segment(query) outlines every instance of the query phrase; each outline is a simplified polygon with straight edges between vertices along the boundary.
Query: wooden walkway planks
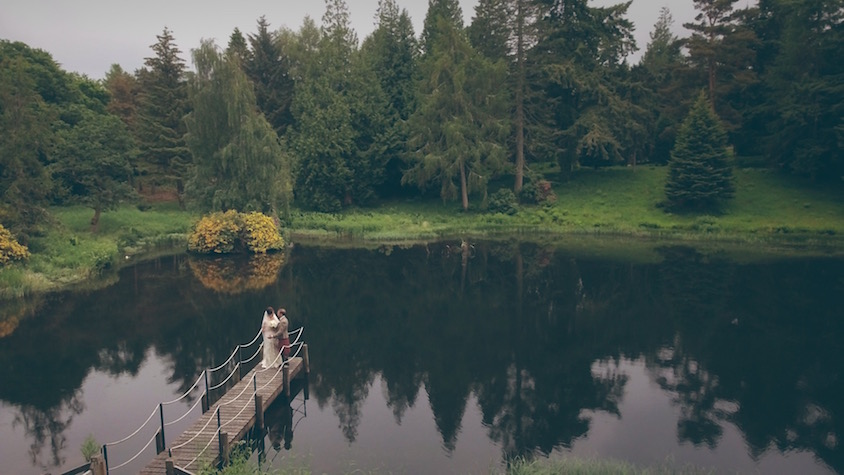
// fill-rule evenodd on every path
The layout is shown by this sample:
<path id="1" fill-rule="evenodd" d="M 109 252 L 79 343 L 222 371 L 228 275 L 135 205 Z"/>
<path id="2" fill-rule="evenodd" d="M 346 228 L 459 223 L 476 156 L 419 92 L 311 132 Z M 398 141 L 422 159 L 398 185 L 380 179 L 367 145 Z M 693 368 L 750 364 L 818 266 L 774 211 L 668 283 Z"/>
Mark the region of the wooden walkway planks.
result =
<path id="1" fill-rule="evenodd" d="M 189 428 L 184 431 L 175 441 L 168 441 L 168 446 L 172 451 L 172 460 L 176 466 L 196 473 L 203 464 L 215 464 L 219 459 L 219 441 L 217 435 L 217 408 L 220 408 L 221 433 L 227 434 L 229 443 L 242 439 L 255 423 L 256 414 L 255 407 L 254 387 L 257 386 L 257 393 L 262 399 L 261 415 L 285 389 L 283 371 L 279 368 L 261 369 L 259 364 L 227 391 L 225 395 L 218 401 Z M 157 456 L 139 473 L 160 475 L 166 473 L 165 463 L 170 456 L 167 449 Z M 305 364 L 302 357 L 292 357 L 288 362 L 288 383 L 306 371 Z M 253 375 L 257 378 L 253 384 Z"/>

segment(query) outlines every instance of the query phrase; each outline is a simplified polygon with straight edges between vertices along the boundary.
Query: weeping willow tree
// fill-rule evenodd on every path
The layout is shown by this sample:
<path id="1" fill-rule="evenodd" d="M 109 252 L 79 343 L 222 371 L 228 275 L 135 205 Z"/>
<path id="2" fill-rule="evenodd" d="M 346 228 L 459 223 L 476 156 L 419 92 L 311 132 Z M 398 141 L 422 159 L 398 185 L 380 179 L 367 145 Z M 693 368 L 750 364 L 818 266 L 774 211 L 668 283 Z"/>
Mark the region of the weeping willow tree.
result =
<path id="1" fill-rule="evenodd" d="M 203 211 L 256 211 L 275 214 L 279 211 L 287 212 L 292 198 L 292 186 L 290 162 L 283 150 L 275 131 L 257 109 L 253 88 L 236 60 L 220 52 L 212 41 L 203 41 L 198 49 L 193 51 L 193 60 L 196 71 L 189 80 L 189 95 L 193 110 L 186 118 L 189 146 L 194 159 L 194 174 L 188 188 L 188 195 Z"/>
<path id="2" fill-rule="evenodd" d="M 410 166 L 402 178 L 402 184 L 415 184 L 423 189 L 434 184 L 440 184 L 440 196 L 444 201 L 460 197 L 463 209 L 468 211 L 470 194 L 477 193 L 485 197 L 487 182 L 506 167 L 507 103 L 505 94 L 506 66 L 503 62 L 492 63 L 474 50 L 461 30 L 444 18 L 439 18 L 439 33 L 428 56 L 423 60 L 418 109 L 410 118 L 411 130 L 415 131 L 410 140 L 411 151 Z"/>

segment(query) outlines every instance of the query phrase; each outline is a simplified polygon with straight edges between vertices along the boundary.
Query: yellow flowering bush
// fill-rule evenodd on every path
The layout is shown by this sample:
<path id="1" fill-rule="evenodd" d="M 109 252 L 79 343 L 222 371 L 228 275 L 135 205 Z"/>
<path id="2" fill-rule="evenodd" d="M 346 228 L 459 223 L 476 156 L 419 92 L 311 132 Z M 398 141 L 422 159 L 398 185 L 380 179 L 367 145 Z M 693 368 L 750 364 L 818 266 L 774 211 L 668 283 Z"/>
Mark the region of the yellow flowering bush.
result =
<path id="1" fill-rule="evenodd" d="M 7 229 L 0 223 L 0 264 L 5 264 L 11 261 L 27 259 L 30 254 L 27 247 L 20 244 L 17 241 Z"/>
<path id="2" fill-rule="evenodd" d="M 196 224 L 188 240 L 188 249 L 193 252 L 204 253 L 215 253 L 219 254 L 246 251 L 257 253 L 265 253 L 270 250 L 279 250 L 283 248 L 284 242 L 278 230 L 270 217 L 257 212 L 245 213 L 230 210 L 225 212 L 217 212 L 204 217 Z"/>
<path id="3" fill-rule="evenodd" d="M 265 253 L 269 250 L 278 250 L 283 248 L 284 244 L 283 240 L 271 218 L 261 213 L 255 212 L 242 215 L 243 229 L 242 237 L 247 248 L 254 253 Z"/>

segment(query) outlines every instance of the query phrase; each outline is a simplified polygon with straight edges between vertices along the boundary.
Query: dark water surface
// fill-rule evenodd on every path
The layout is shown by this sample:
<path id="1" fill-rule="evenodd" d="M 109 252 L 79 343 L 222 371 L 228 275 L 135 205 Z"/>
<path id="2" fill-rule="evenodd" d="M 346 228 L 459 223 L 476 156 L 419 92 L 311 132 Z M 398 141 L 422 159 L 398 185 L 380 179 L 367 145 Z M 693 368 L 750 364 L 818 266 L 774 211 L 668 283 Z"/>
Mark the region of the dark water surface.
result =
<path id="1" fill-rule="evenodd" d="M 476 243 L 467 255 L 444 243 L 405 248 L 347 251 L 297 245 L 289 254 L 248 261 L 195 259 L 182 255 L 143 262 L 122 270 L 116 283 L 102 289 L 3 303 L 0 334 L 0 474 L 57 474 L 82 463 L 80 447 L 89 434 L 101 443 L 122 439 L 133 431 L 163 402 L 185 393 L 205 368 L 224 362 L 236 344 L 250 341 L 258 330 L 263 307 L 285 305 L 293 328 L 304 326 L 311 359 L 308 401 L 302 391 L 292 402 L 293 420 L 286 419 L 288 407 L 276 406 L 268 413 L 267 465 L 307 467 L 314 473 L 347 473 L 356 469 L 389 473 L 488 473 L 513 457 L 579 456 L 620 459 L 638 464 L 692 464 L 721 472 L 790 473 L 844 473 L 844 276 L 844 260 L 837 258 L 771 258 L 746 264 L 682 247 L 665 247 L 641 262 L 584 256 L 531 244 Z M 110 449 L 111 467 L 137 453 L 150 436 L 142 433 L 132 447 Z M 177 414 L 187 411 L 196 400 L 189 398 L 171 409 Z M 135 465 L 111 473 L 133 473 Z M 138 460 L 150 459 L 151 447 Z"/>

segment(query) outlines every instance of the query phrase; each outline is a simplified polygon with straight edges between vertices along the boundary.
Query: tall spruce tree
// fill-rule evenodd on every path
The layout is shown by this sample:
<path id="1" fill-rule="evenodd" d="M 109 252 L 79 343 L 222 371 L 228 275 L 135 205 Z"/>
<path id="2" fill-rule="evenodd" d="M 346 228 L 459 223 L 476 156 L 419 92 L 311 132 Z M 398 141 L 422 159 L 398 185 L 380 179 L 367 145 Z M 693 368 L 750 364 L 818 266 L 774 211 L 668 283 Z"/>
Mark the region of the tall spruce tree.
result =
<path id="1" fill-rule="evenodd" d="M 258 32 L 249 36 L 250 51 L 244 65 L 248 76 L 253 82 L 259 108 L 280 137 L 283 136 L 293 120 L 290 110 L 294 91 L 294 81 L 290 74 L 290 58 L 282 49 L 275 35 L 269 29 L 269 24 L 263 15 L 258 21 Z"/>
<path id="2" fill-rule="evenodd" d="M 492 61 L 503 60 L 507 59 L 510 53 L 509 43 L 511 35 L 511 29 L 510 20 L 512 13 L 510 9 L 510 0 L 479 0 L 475 7 L 475 14 L 470 25 L 467 29 L 468 37 L 474 49 Z"/>
<path id="3" fill-rule="evenodd" d="M 630 2 L 608 7 L 589 7 L 587 0 L 548 0 L 540 3 L 538 41 L 530 52 L 530 96 L 528 100 L 529 115 L 534 117 L 532 151 L 544 159 L 555 157 L 565 177 L 579 164 L 598 166 L 622 162 L 626 146 L 625 137 L 637 135 L 624 129 L 629 126 L 637 126 L 636 121 L 630 114 L 633 108 L 629 99 L 619 92 L 624 57 L 635 48 L 631 22 L 625 18 Z"/>
<path id="4" fill-rule="evenodd" d="M 687 71 L 685 60 L 681 52 L 682 42 L 671 30 L 673 23 L 672 15 L 667 7 L 663 7 L 653 30 L 650 34 L 650 39 L 640 64 L 634 67 L 634 73 L 647 92 L 646 107 L 651 114 L 647 122 L 649 133 L 647 162 L 662 164 L 669 162 L 671 149 L 674 144 L 677 129 L 687 113 L 691 94 L 688 89 L 687 82 L 683 80 L 683 73 Z"/>
<path id="5" fill-rule="evenodd" d="M 423 53 L 426 55 L 430 53 L 441 31 L 441 25 L 452 25 L 461 31 L 464 28 L 462 10 L 458 0 L 429 0 L 420 40 Z M 444 19 L 444 23 L 440 23 L 440 19 Z"/>
<path id="6" fill-rule="evenodd" d="M 145 59 L 145 67 L 138 71 L 139 90 L 136 129 L 136 138 L 139 145 L 139 155 L 133 166 L 135 174 L 140 175 L 139 188 L 146 182 L 154 188 L 160 186 L 175 186 L 181 205 L 183 203 L 184 185 L 190 173 L 191 155 L 185 143 L 185 132 L 184 117 L 189 111 L 185 78 L 185 62 L 180 56 L 181 52 L 175 43 L 172 33 L 166 26 L 161 35 L 157 36 L 157 42 L 150 47 L 156 55 Z"/>
<path id="7" fill-rule="evenodd" d="M 844 78 L 844 63 L 840 59 L 844 46 L 844 0 L 813 0 L 801 2 L 778 1 L 769 3 L 766 18 L 779 19 L 781 32 L 773 34 L 770 40 L 775 46 L 774 58 L 764 71 L 765 99 L 760 105 L 766 125 L 767 137 L 758 137 L 771 164 L 792 173 L 816 180 L 841 184 L 844 180 Z"/>
<path id="8" fill-rule="evenodd" d="M 375 197 L 375 190 L 383 179 L 383 156 L 378 155 L 380 136 L 386 124 L 384 116 L 388 102 L 370 65 L 359 54 L 356 35 L 350 24 L 348 8 L 343 0 L 328 0 L 318 41 L 314 44 L 312 28 L 306 21 L 299 35 L 299 45 L 295 47 L 297 60 L 297 73 L 302 79 L 298 81 L 293 106 L 295 124 L 289 135 L 291 147 L 296 156 L 297 200 L 302 206 L 325 211 L 336 211 L 345 206 L 365 204 Z"/>
<path id="9" fill-rule="evenodd" d="M 205 41 L 192 53 L 196 71 L 188 85 L 193 109 L 186 119 L 188 130 L 188 143 L 195 160 L 195 174 L 188 188 L 190 198 L 204 210 L 221 210 L 258 211 L 273 215 L 280 211 L 287 213 L 292 197 L 292 182 L 290 161 L 283 151 L 276 133 L 256 107 L 256 100 L 251 84 L 240 67 L 238 59 L 219 52 L 213 42 Z"/>
<path id="10" fill-rule="evenodd" d="M 667 207 L 673 210 L 716 210 L 734 195 L 731 167 L 728 160 L 727 135 L 718 118 L 712 110 L 705 93 L 701 92 L 679 130 L 669 165 L 669 173 L 665 188 Z"/>
<path id="11" fill-rule="evenodd" d="M 383 167 L 383 184 L 376 189 L 380 197 L 397 195 L 402 192 L 401 179 L 407 148 L 408 127 L 406 121 L 414 110 L 415 104 L 415 75 L 417 71 L 418 47 L 409 15 L 406 10 L 399 10 L 395 0 L 379 0 L 376 29 L 364 40 L 360 53 L 360 66 L 368 66 L 363 71 L 377 72 L 374 79 L 378 82 L 385 101 L 384 108 L 385 125 L 378 138 L 373 144 L 378 149 L 372 151 L 382 157 Z M 371 92 L 379 97 L 378 90 Z"/>
<path id="12" fill-rule="evenodd" d="M 488 181 L 503 170 L 506 159 L 505 143 L 508 132 L 506 117 L 507 106 L 506 91 L 506 66 L 503 62 L 493 63 L 474 51 L 458 24 L 443 16 L 438 19 L 436 29 L 439 33 L 422 63 L 419 106 L 410 120 L 412 134 L 410 142 L 413 152 L 411 166 L 403 176 L 403 184 L 417 184 L 422 190 L 432 185 L 439 186 L 441 198 L 445 201 L 459 197 L 463 209 L 468 211 L 470 194 L 479 194 L 482 199 L 486 199 L 486 189 Z"/>

